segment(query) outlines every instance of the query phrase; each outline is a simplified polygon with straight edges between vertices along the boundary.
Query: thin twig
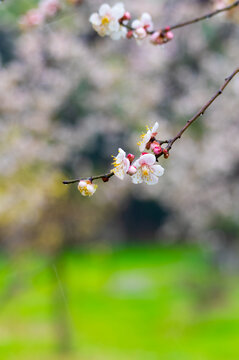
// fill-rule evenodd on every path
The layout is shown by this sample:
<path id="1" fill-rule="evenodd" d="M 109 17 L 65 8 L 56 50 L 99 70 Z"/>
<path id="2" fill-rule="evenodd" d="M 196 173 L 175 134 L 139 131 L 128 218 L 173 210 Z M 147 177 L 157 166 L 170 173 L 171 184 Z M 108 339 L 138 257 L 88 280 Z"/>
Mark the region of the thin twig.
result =
<path id="1" fill-rule="evenodd" d="M 184 132 L 199 118 L 200 118 L 215 100 L 222 94 L 224 90 L 231 81 L 239 72 L 239 66 L 231 75 L 226 78 L 224 83 L 216 93 L 190 120 L 189 119 L 183 127 L 174 138 L 167 140 L 156 140 L 160 145 L 167 144 L 169 144 L 163 149 L 168 151 L 170 151 L 174 143 L 179 139 L 180 139 Z M 91 182 L 98 179 L 102 179 L 105 183 L 106 182 L 113 176 L 114 176 L 114 172 L 109 172 L 109 173 L 102 175 L 90 177 L 80 178 L 72 180 L 67 180 L 62 183 L 67 185 L 76 183 L 82 180 L 90 180 Z M 156 157 L 157 159 L 161 156 L 165 154 L 163 151 L 158 155 Z"/>
<path id="2" fill-rule="evenodd" d="M 105 183 L 106 182 L 115 174 L 113 172 L 109 172 L 109 173 L 102 175 L 90 177 L 81 178 L 72 180 L 69 180 L 63 181 L 63 184 L 67 185 L 76 183 L 82 180 L 85 181 L 83 180 L 88 180 L 93 181 L 98 179 L 102 179 Z"/>
<path id="3" fill-rule="evenodd" d="M 167 148 L 165 149 L 169 151 L 172 147 L 176 140 L 180 139 L 184 132 L 201 116 L 202 116 L 212 103 L 216 100 L 218 96 L 222 94 L 224 90 L 230 82 L 234 77 L 236 75 L 239 73 L 239 66 L 230 76 L 226 78 L 224 83 L 221 87 L 216 93 L 200 110 L 189 120 L 188 120 L 184 126 L 173 139 L 161 141 L 160 143 L 168 143 Z M 162 155 L 164 154 L 160 154 L 158 157 Z"/>
<path id="4" fill-rule="evenodd" d="M 170 31 L 184 27 L 198 22 L 209 19 L 219 14 L 220 13 L 228 11 L 238 6 L 239 6 L 239 0 L 237 0 L 232 4 L 223 8 L 215 10 L 216 11 L 211 12 L 199 17 L 183 22 L 170 26 L 168 26 L 159 30 L 160 33 L 163 34 L 168 33 L 166 32 Z M 124 25 L 122 22 L 122 26 L 124 26 L 129 30 L 136 30 L 129 25 Z M 155 30 L 153 31 L 147 31 L 148 34 L 151 35 L 155 32 Z"/>
<path id="5" fill-rule="evenodd" d="M 200 17 L 195 18 L 195 19 L 180 23 L 176 24 L 177 25 L 170 26 L 170 30 L 172 30 L 180 28 L 185 26 L 190 25 L 197 22 L 208 19 L 217 15 L 220 13 L 228 11 L 238 6 L 239 4 L 239 0 L 237 1 L 236 1 L 232 4 L 223 8 L 219 9 L 207 14 Z"/>

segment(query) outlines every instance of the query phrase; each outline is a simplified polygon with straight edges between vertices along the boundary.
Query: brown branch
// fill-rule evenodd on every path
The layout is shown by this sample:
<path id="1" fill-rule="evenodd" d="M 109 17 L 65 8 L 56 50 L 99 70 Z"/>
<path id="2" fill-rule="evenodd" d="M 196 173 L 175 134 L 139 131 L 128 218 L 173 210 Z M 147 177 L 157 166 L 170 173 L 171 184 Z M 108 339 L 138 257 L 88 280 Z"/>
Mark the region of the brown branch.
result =
<path id="1" fill-rule="evenodd" d="M 170 31 L 184 27 L 201 21 L 209 19 L 219 14 L 220 13 L 228 11 L 238 6 L 239 6 L 239 0 L 237 0 L 232 4 L 223 8 L 219 9 L 204 15 L 200 17 L 195 18 L 191 20 L 180 23 L 170 26 L 168 26 L 162 29 L 158 30 L 161 34 L 164 34 Z M 134 30 L 131 26 L 122 24 L 124 26 L 129 30 Z M 147 31 L 148 34 L 151 35 L 156 31 Z"/>
<path id="2" fill-rule="evenodd" d="M 167 146 L 161 150 L 163 151 L 158 155 L 156 156 L 157 160 L 160 156 L 165 155 L 165 150 L 167 154 L 171 149 L 174 143 L 179 139 L 180 139 L 183 134 L 197 119 L 201 117 L 214 101 L 222 94 L 224 90 L 231 81 L 239 72 L 239 66 L 231 75 L 226 78 L 224 83 L 216 93 L 190 120 L 189 119 L 183 127 L 174 138 L 167 140 L 156 140 L 160 145 L 167 144 Z M 75 180 L 67 180 L 62 183 L 67 185 L 76 183 L 82 180 L 89 180 L 92 182 L 97 179 L 101 179 L 104 181 L 102 182 L 107 182 L 113 175 L 114 177 L 114 172 L 110 171 L 112 172 L 110 172 L 106 174 L 97 176 L 74 179 Z M 152 139 L 155 140 L 155 138 Z"/>
<path id="3" fill-rule="evenodd" d="M 161 144 L 167 143 L 168 144 L 166 148 L 167 151 L 169 151 L 177 140 L 180 139 L 184 132 L 201 116 L 202 116 L 212 103 L 216 100 L 218 96 L 222 94 L 224 90 L 230 82 L 234 77 L 236 75 L 239 73 L 239 66 L 230 76 L 226 78 L 224 83 L 221 87 L 216 93 L 200 110 L 189 120 L 188 120 L 184 126 L 173 139 L 161 141 L 158 142 Z M 161 153 L 157 158 L 163 155 L 163 153 Z"/>
<path id="4" fill-rule="evenodd" d="M 106 182 L 115 174 L 113 172 L 109 172 L 109 173 L 102 175 L 90 177 L 81 178 L 72 180 L 69 180 L 63 181 L 63 184 L 67 185 L 76 183 L 82 180 L 88 180 L 93 181 L 98 179 L 102 179 L 105 183 Z"/>
<path id="5" fill-rule="evenodd" d="M 220 13 L 228 11 L 238 6 L 239 4 L 239 0 L 237 1 L 236 1 L 232 4 L 223 8 L 219 9 L 207 14 L 188 21 L 176 24 L 177 25 L 170 26 L 170 30 L 178 29 L 179 28 L 196 23 L 203 20 L 209 19 L 219 14 Z"/>

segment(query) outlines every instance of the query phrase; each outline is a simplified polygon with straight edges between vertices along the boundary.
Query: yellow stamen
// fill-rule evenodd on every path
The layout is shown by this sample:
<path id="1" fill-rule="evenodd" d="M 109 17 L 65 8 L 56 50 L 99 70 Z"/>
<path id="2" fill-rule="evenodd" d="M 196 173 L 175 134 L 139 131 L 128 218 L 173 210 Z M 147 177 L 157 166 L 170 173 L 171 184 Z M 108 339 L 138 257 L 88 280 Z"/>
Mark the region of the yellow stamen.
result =
<path id="1" fill-rule="evenodd" d="M 107 25 L 110 21 L 109 17 L 108 16 L 104 16 L 101 21 L 102 23 L 102 25 Z"/>

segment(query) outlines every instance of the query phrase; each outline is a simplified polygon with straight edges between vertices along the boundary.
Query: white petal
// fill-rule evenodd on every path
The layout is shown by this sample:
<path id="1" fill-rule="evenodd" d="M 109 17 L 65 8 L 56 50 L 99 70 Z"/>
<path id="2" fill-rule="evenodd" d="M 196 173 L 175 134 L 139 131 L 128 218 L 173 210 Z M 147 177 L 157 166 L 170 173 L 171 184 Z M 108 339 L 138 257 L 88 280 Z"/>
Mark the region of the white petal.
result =
<path id="1" fill-rule="evenodd" d="M 152 18 L 150 14 L 145 12 L 145 14 L 144 12 L 141 16 L 141 21 L 145 23 L 143 24 L 147 24 L 152 21 Z"/>
<path id="2" fill-rule="evenodd" d="M 134 166 L 136 167 L 137 170 L 140 166 L 139 159 L 138 159 L 131 165 Z"/>
<path id="3" fill-rule="evenodd" d="M 99 10 L 99 15 L 103 17 L 104 16 L 110 12 L 111 11 L 111 7 L 107 4 L 102 4 Z"/>
<path id="4" fill-rule="evenodd" d="M 117 167 L 113 170 L 115 175 L 115 176 L 119 178 L 121 180 L 123 180 L 125 175 L 125 173 L 122 167 Z"/>
<path id="5" fill-rule="evenodd" d="M 140 168 L 136 173 L 135 175 L 131 176 L 132 181 L 134 184 L 138 184 L 143 182 L 142 176 L 142 172 Z"/>
<path id="6" fill-rule="evenodd" d="M 137 20 L 134 20 L 132 23 L 131 27 L 134 29 L 138 29 L 136 28 L 141 27 L 141 21 Z"/>
<path id="7" fill-rule="evenodd" d="M 149 130 L 145 135 L 143 139 L 141 144 L 139 145 L 139 149 L 142 153 L 145 149 L 146 144 L 149 142 L 149 141 L 151 137 L 151 131 Z"/>
<path id="8" fill-rule="evenodd" d="M 156 159 L 155 155 L 151 154 L 145 154 L 141 156 L 139 160 L 140 165 L 146 164 L 147 165 L 151 166 L 155 164 L 156 160 Z"/>
<path id="9" fill-rule="evenodd" d="M 126 174 L 127 172 L 128 171 L 130 166 L 130 162 L 128 158 L 125 158 L 124 161 L 124 170 Z"/>
<path id="10" fill-rule="evenodd" d="M 120 27 L 119 31 L 111 33 L 111 38 L 114 40 L 118 40 L 122 38 L 125 38 L 127 33 L 127 29 L 121 26 Z"/>
<path id="11" fill-rule="evenodd" d="M 114 5 L 111 10 L 111 14 L 114 18 L 118 20 L 123 17 L 123 16 L 125 12 L 124 4 L 122 3 L 118 3 Z"/>
<path id="12" fill-rule="evenodd" d="M 120 25 L 118 21 L 112 21 L 108 24 L 110 25 L 108 26 L 110 31 L 113 32 L 118 32 L 120 28 Z"/>
<path id="13" fill-rule="evenodd" d="M 154 172 L 154 175 L 159 177 L 163 175 L 164 173 L 164 168 L 160 165 L 155 165 L 151 166 L 151 168 Z"/>
<path id="14" fill-rule="evenodd" d="M 150 175 L 146 177 L 145 175 L 143 178 L 144 182 L 149 185 L 153 185 L 158 183 L 158 177 L 153 174 L 150 174 Z"/>
<path id="15" fill-rule="evenodd" d="M 158 132 L 157 131 L 159 126 L 158 122 L 156 122 L 153 127 L 152 129 L 152 133 Z"/>
<path id="16" fill-rule="evenodd" d="M 98 13 L 94 13 L 90 16 L 89 20 L 91 23 L 97 26 L 101 25 L 101 21 L 100 17 Z"/>

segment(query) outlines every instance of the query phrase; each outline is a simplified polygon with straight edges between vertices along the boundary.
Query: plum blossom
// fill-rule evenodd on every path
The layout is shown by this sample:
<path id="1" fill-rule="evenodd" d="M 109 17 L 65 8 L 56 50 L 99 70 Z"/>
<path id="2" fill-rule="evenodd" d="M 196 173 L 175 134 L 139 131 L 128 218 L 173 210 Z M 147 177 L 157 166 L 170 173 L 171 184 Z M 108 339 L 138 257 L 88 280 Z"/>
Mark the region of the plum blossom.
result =
<path id="1" fill-rule="evenodd" d="M 131 177 L 134 184 L 138 184 L 144 182 L 149 185 L 153 185 L 157 183 L 158 183 L 158 177 L 162 176 L 164 173 L 164 168 L 161 166 L 154 163 L 156 163 L 156 159 L 155 155 L 146 153 L 141 155 L 139 159 L 135 161 L 134 166 L 135 166 L 137 170 L 136 174 Z"/>
<path id="2" fill-rule="evenodd" d="M 153 31 L 153 27 L 154 27 L 151 15 L 147 13 L 143 13 L 140 18 L 141 19 L 135 20 L 132 23 L 132 28 L 134 29 L 133 34 L 133 35 L 136 39 L 140 40 L 144 39 L 147 35 L 147 33 Z"/>
<path id="3" fill-rule="evenodd" d="M 60 9 L 60 4 L 59 0 L 41 0 L 39 4 L 39 11 L 44 15 L 42 16 L 48 17 L 52 17 L 56 15 L 56 14 Z"/>
<path id="4" fill-rule="evenodd" d="M 156 136 L 158 132 L 157 132 L 159 125 L 157 121 L 151 129 L 147 127 L 146 127 L 148 131 L 147 132 L 146 134 L 142 134 L 141 136 L 141 140 L 139 143 L 138 141 L 139 149 L 142 153 L 145 149 L 149 150 L 150 146 L 149 142 L 151 139 L 151 138 Z"/>
<path id="5" fill-rule="evenodd" d="M 99 35 L 103 37 L 107 35 L 111 37 L 113 40 L 117 40 L 121 38 L 125 38 L 127 34 L 127 29 L 123 26 L 121 24 L 119 20 L 123 18 L 125 13 L 124 3 L 118 2 L 112 8 L 108 4 L 104 4 L 100 6 L 99 13 L 94 13 L 90 16 L 89 20 L 92 25 L 94 29 Z"/>
<path id="6" fill-rule="evenodd" d="M 60 9 L 60 4 L 59 0 L 41 0 L 38 7 L 34 9 L 29 10 L 20 20 L 19 22 L 20 26 L 22 29 L 26 29 L 37 26 L 43 24 L 46 19 L 46 18 L 55 16 L 56 14 Z"/>
<path id="7" fill-rule="evenodd" d="M 163 32 L 156 31 L 151 35 L 150 40 L 150 42 L 155 45 L 159 45 L 164 44 L 168 42 L 174 38 L 174 35 L 172 31 L 168 30 L 169 31 Z"/>
<path id="8" fill-rule="evenodd" d="M 87 196 L 91 197 L 95 192 L 98 186 L 98 185 L 92 183 L 92 181 L 88 180 L 81 180 L 78 184 L 78 189 L 81 193 L 83 196 Z"/>
<path id="9" fill-rule="evenodd" d="M 44 22 L 44 17 L 42 13 L 39 9 L 31 9 L 21 18 L 19 23 L 21 27 L 21 28 L 26 29 L 30 27 L 32 27 L 40 25 Z"/>
<path id="10" fill-rule="evenodd" d="M 122 180 L 123 180 L 128 171 L 130 167 L 130 160 L 126 157 L 126 153 L 120 147 L 118 150 L 118 154 L 114 159 L 113 166 L 114 164 L 114 169 L 112 170 L 117 177 Z"/>

